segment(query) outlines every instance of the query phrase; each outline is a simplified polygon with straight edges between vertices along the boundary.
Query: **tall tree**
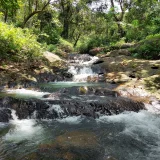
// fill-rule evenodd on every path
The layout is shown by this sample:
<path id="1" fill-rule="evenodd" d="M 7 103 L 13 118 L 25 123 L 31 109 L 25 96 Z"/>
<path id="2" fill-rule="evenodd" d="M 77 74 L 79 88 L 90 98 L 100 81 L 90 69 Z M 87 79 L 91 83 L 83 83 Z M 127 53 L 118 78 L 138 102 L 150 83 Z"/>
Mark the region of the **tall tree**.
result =
<path id="1" fill-rule="evenodd" d="M 7 22 L 9 16 L 10 18 L 11 16 L 12 20 L 15 18 L 16 13 L 19 8 L 19 5 L 17 0 L 11 0 L 13 1 L 7 0 L 0 0 L 0 10 L 4 15 L 4 21 Z"/>
<path id="2" fill-rule="evenodd" d="M 126 34 L 125 33 L 123 29 L 122 25 L 124 18 L 125 13 L 130 5 L 127 5 L 131 3 L 131 1 L 127 0 L 110 0 L 111 6 L 111 8 L 113 15 L 118 27 L 118 32 L 121 38 L 122 37 Z M 118 6 L 118 10 L 116 12 L 116 9 Z"/>
<path id="3" fill-rule="evenodd" d="M 22 27 L 25 27 L 26 23 L 35 15 L 43 12 L 48 7 L 51 2 L 51 0 L 28 0 L 28 6 L 27 4 L 28 8 L 28 14 L 24 17 L 24 21 L 23 22 Z"/>
<path id="4" fill-rule="evenodd" d="M 60 16 L 59 16 L 61 20 L 63 26 L 63 30 L 61 36 L 66 39 L 70 38 L 69 37 L 69 32 L 70 24 L 72 20 L 73 12 L 73 0 L 60 0 L 59 3 L 60 12 Z"/>

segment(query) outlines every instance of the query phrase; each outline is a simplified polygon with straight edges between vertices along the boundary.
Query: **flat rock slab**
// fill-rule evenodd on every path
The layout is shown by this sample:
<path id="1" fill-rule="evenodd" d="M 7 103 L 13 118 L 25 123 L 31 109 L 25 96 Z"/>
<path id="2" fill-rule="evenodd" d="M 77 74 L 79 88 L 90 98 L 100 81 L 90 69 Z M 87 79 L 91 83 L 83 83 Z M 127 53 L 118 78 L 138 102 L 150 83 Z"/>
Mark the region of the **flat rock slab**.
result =
<path id="1" fill-rule="evenodd" d="M 44 57 L 50 62 L 53 63 L 51 62 L 60 61 L 63 60 L 57 55 L 51 52 L 46 51 L 46 52 L 43 53 Z"/>

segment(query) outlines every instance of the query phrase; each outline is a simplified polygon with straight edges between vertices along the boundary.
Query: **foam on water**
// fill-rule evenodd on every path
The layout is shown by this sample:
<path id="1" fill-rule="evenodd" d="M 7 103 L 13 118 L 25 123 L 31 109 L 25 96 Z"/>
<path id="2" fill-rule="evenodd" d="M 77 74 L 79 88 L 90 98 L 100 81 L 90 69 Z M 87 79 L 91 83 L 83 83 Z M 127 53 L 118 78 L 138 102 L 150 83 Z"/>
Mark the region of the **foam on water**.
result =
<path id="1" fill-rule="evenodd" d="M 40 98 L 46 94 L 50 94 L 47 92 L 43 92 L 37 91 L 26 89 L 22 88 L 24 89 L 17 89 L 7 90 L 5 91 L 9 94 L 15 94 L 19 96 L 23 96 L 21 97 L 25 96 L 32 97 Z"/>
<path id="2" fill-rule="evenodd" d="M 153 114 L 148 112 L 149 111 L 140 111 L 139 113 L 133 112 L 125 112 L 118 115 L 106 116 L 101 116 L 98 120 L 97 118 L 97 122 L 103 122 L 105 123 L 116 122 L 114 123 L 118 122 L 125 123 L 127 129 L 132 130 L 132 131 L 138 129 L 136 128 L 141 128 L 143 131 L 143 129 L 152 133 L 156 133 L 160 135 L 160 116 L 158 115 Z"/>
<path id="3" fill-rule="evenodd" d="M 73 79 L 71 79 L 75 82 L 87 82 L 88 78 L 96 78 L 94 79 L 98 78 L 98 74 L 94 72 L 93 71 L 91 67 L 91 66 L 94 62 L 98 60 L 98 57 L 92 57 L 90 61 L 79 60 L 79 62 L 77 59 L 76 63 L 72 66 L 70 66 L 68 72 L 72 74 L 73 75 Z"/>
<path id="4" fill-rule="evenodd" d="M 49 112 L 53 110 L 57 112 L 58 116 L 61 117 L 61 116 L 64 112 L 60 105 L 52 105 L 48 110 Z"/>
<path id="5" fill-rule="evenodd" d="M 41 135 L 43 131 L 43 129 L 39 124 L 37 127 L 36 121 L 32 119 L 19 120 L 17 116 L 16 115 L 16 111 L 14 110 L 12 110 L 12 116 L 13 120 L 10 120 L 10 124 L 13 125 L 13 129 L 12 127 L 9 132 L 3 137 L 5 140 L 10 141 L 18 142 L 24 140 L 30 140 L 34 137 Z"/>
<path id="6" fill-rule="evenodd" d="M 62 119 L 57 119 L 58 122 L 62 123 L 66 123 L 75 125 L 81 123 L 83 119 L 81 116 L 69 116 L 71 117 L 67 117 Z"/>
<path id="7" fill-rule="evenodd" d="M 98 123 L 108 123 L 106 124 L 113 123 L 120 123 L 125 125 L 125 126 L 124 130 L 119 134 L 122 134 L 124 136 L 129 136 L 144 144 L 146 144 L 147 148 L 151 148 L 149 150 L 151 151 L 147 159 L 148 160 L 154 159 L 157 160 L 156 158 L 160 157 L 159 150 L 160 152 L 160 116 L 158 115 L 156 115 L 147 111 L 141 111 L 138 113 L 132 112 L 128 112 L 117 115 L 109 116 L 103 116 L 98 119 L 97 120 Z"/>
<path id="8" fill-rule="evenodd" d="M 9 124 L 6 123 L 0 122 L 0 129 L 5 127 Z"/>
<path id="9" fill-rule="evenodd" d="M 92 59 L 89 61 L 81 61 L 80 64 L 85 65 L 91 65 L 99 59 L 99 58 L 95 56 L 90 58 Z"/>

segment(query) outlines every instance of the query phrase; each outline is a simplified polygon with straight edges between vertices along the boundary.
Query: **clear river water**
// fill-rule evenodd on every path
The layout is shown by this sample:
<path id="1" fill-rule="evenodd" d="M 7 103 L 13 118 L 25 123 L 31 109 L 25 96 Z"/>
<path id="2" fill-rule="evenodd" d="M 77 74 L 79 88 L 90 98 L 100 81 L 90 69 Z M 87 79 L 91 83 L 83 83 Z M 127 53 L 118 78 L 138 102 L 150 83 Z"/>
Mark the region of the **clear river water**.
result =
<path id="1" fill-rule="evenodd" d="M 71 116 L 64 118 L 58 118 L 53 120 L 47 119 L 40 120 L 33 117 L 27 119 L 19 120 L 14 109 L 12 111 L 12 119 L 7 123 L 0 122 L 0 160 L 160 160 L 160 115 L 156 113 L 143 110 L 137 113 L 135 112 L 126 112 L 116 115 L 107 116 L 103 115 L 96 119 L 84 116 Z M 89 61 L 78 61 L 78 67 L 71 65 L 68 70 L 73 74 L 73 81 L 69 82 L 54 82 L 39 84 L 39 90 L 19 89 L 11 89 L 0 93 L 1 97 L 7 96 L 16 97 L 24 99 L 35 98 L 43 100 L 43 96 L 63 88 L 67 88 L 75 86 L 95 86 L 106 87 L 107 84 L 103 83 L 86 83 L 88 76 L 96 77 L 99 75 L 93 71 L 90 66 L 94 62 L 93 58 Z M 61 113 L 61 107 L 55 104 L 54 109 Z"/>

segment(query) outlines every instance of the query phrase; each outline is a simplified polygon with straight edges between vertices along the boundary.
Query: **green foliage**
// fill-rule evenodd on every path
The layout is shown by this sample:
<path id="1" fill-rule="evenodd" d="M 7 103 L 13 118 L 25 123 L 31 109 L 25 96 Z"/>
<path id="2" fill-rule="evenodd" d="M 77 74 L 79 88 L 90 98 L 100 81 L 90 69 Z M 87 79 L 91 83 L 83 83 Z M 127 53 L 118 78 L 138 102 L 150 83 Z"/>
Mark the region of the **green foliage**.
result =
<path id="1" fill-rule="evenodd" d="M 42 43 L 53 44 L 57 44 L 59 42 L 60 36 L 58 32 L 54 29 L 50 27 L 45 27 L 43 32 L 39 34 L 38 38 L 38 42 Z"/>
<path id="2" fill-rule="evenodd" d="M 57 46 L 59 46 L 57 47 L 63 51 L 68 52 L 73 52 L 74 51 L 73 44 L 69 42 L 68 41 L 61 38 Z"/>
<path id="3" fill-rule="evenodd" d="M 53 18 L 51 13 L 49 12 L 43 12 L 39 14 L 38 17 L 38 18 L 40 22 L 40 31 L 39 31 L 40 33 L 38 37 L 38 41 L 42 43 L 47 43 L 48 45 L 51 44 L 56 44 L 58 43 L 60 38 L 60 34 L 59 29 L 57 25 L 53 20 L 52 22 L 52 18 Z"/>
<path id="4" fill-rule="evenodd" d="M 141 41 L 136 47 L 131 49 L 130 51 L 132 52 L 135 57 L 139 57 L 147 59 L 159 59 L 160 57 L 160 34 L 155 34 L 157 35 L 151 35 L 147 37 L 146 38 L 146 39 Z"/>
<path id="5" fill-rule="evenodd" d="M 69 42 L 61 38 L 60 39 L 58 43 L 59 44 L 53 44 L 47 45 L 47 50 L 51 52 L 53 52 L 58 55 L 62 57 L 65 57 L 66 55 L 66 53 L 70 53 L 74 51 L 73 44 L 72 44 Z"/>
<path id="6" fill-rule="evenodd" d="M 55 45 L 51 44 L 47 46 L 47 50 L 50 52 L 56 52 L 57 48 L 57 46 Z"/>
<path id="7" fill-rule="evenodd" d="M 4 23 L 0 22 L 0 58 L 12 59 L 27 58 L 31 58 L 36 57 L 41 55 L 41 48 L 40 44 L 36 41 L 36 36 L 33 34 L 27 29 L 23 30 L 20 28 L 16 28 L 12 25 L 8 25 Z"/>
<path id="8" fill-rule="evenodd" d="M 160 3 L 156 0 L 143 0 L 123 1 L 121 2 L 116 0 L 106 1 L 107 11 L 106 12 L 102 2 L 94 0 L 88 1 L 81 0 L 77 1 L 73 0 L 54 1 L 46 0 L 0 0 L 0 19 L 10 23 L 14 23 L 15 26 L 27 27 L 36 34 L 39 42 L 49 46 L 49 50 L 59 53 L 62 52 L 70 52 L 74 51 L 73 46 L 69 42 L 73 43 L 76 50 L 86 54 L 90 50 L 96 47 L 106 47 L 113 49 L 116 47 L 120 48 L 124 43 L 133 42 L 140 44 L 138 48 L 132 48 L 135 57 L 140 56 L 149 59 L 158 57 L 159 48 L 152 42 L 148 42 L 151 44 L 146 44 L 147 40 L 144 40 L 148 35 L 156 34 L 160 34 Z M 21 30 L 10 26 L 12 29 L 1 29 L 0 37 L 1 45 L 0 43 L 1 56 L 6 57 L 11 54 L 16 54 L 25 55 L 39 52 L 34 45 L 40 46 L 36 41 L 36 37 L 28 30 Z M 94 4 L 92 10 L 88 4 L 89 3 L 93 3 L 97 1 L 98 5 Z M 4 36 L 1 36 L 3 32 L 8 33 Z M 14 37 L 23 37 L 21 40 Z M 101 8 L 96 8 L 96 6 L 101 6 Z M 66 41 L 60 37 L 66 38 Z M 9 30 L 14 33 L 9 33 Z M 32 46 L 26 46 L 30 44 Z M 24 45 L 25 40 L 27 41 Z M 27 37 L 32 37 L 27 39 Z"/>
<path id="9" fill-rule="evenodd" d="M 80 43 L 77 47 L 77 48 L 80 52 L 81 53 L 88 53 L 89 51 L 90 50 L 96 47 L 100 47 L 104 46 L 109 45 L 109 42 L 106 37 L 100 37 L 94 36 L 92 37 L 87 39 L 86 38 L 84 42 Z"/>

